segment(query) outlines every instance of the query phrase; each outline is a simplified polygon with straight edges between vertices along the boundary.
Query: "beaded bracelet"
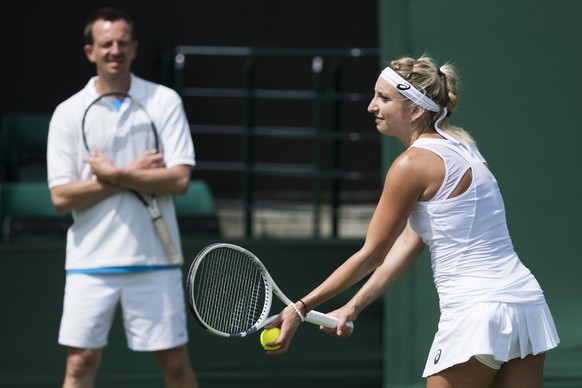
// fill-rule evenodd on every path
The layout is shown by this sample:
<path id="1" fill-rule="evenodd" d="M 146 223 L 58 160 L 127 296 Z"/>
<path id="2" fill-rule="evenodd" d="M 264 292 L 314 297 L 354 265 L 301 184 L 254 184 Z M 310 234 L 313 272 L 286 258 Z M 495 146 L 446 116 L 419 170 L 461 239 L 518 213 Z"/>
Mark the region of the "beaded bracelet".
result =
<path id="1" fill-rule="evenodd" d="M 301 320 L 301 322 L 303 322 L 305 321 L 305 317 L 303 315 L 299 310 L 294 303 L 290 303 L 290 307 L 291 305 L 296 312 L 300 318 Z"/>

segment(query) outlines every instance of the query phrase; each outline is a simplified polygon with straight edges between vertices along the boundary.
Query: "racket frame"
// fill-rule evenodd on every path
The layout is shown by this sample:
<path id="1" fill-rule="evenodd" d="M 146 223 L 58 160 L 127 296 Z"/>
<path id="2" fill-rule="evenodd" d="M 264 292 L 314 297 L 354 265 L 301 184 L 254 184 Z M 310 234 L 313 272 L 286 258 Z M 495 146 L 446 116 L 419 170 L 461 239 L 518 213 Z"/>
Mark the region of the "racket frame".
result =
<path id="1" fill-rule="evenodd" d="M 225 243 L 215 243 L 207 246 L 199 252 L 191 264 L 187 278 L 186 290 L 189 310 L 196 321 L 199 324 L 206 330 L 212 334 L 223 337 L 244 337 L 256 332 L 274 320 L 279 314 L 268 316 L 271 308 L 273 292 L 286 306 L 293 303 L 282 291 L 277 285 L 264 265 L 258 257 L 248 250 L 242 247 L 233 244 Z M 200 265 L 210 252 L 220 248 L 224 248 L 236 250 L 248 256 L 258 268 L 264 283 L 265 291 L 265 302 L 259 318 L 249 329 L 243 332 L 235 333 L 229 333 L 218 330 L 205 321 L 198 310 L 194 295 L 194 282 L 197 271 Z M 329 328 L 333 328 L 337 326 L 339 319 L 333 316 L 312 310 L 305 317 L 305 321 L 320 326 L 324 326 Z M 352 327 L 354 326 L 351 322 L 347 324 Z"/>
<path id="2" fill-rule="evenodd" d="M 241 247 L 232 244 L 224 243 L 215 243 L 207 246 L 199 252 L 191 264 L 188 275 L 186 288 L 187 292 L 188 306 L 191 314 L 199 325 L 212 334 L 223 337 L 244 337 L 257 331 L 266 325 L 276 317 L 268 317 L 272 303 L 273 287 L 272 288 L 273 281 L 265 267 L 256 256 L 249 251 Z M 194 296 L 194 281 L 197 271 L 203 260 L 207 258 L 208 253 L 219 248 L 227 248 L 236 250 L 243 253 L 248 256 L 257 267 L 263 280 L 265 299 L 261 312 L 256 322 L 247 330 L 243 332 L 233 333 L 229 333 L 216 329 L 206 322 L 199 311 Z"/>

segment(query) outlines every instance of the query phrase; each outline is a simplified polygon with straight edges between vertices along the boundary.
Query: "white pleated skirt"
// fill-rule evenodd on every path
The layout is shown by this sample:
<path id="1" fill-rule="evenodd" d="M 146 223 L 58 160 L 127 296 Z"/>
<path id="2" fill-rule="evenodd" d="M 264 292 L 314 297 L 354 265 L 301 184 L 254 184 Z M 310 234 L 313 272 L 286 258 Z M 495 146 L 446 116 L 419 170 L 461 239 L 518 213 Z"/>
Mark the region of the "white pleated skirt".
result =
<path id="1" fill-rule="evenodd" d="M 545 352 L 559 345 L 559 337 L 550 311 L 546 303 L 531 305 L 527 305 L 507 303 L 492 303 L 486 302 L 467 306 L 462 306 L 442 311 L 438 327 L 423 373 L 423 377 L 427 377 L 455 365 L 468 361 L 472 356 L 481 354 L 493 356 L 497 360 L 503 362 L 519 357 L 523 358 L 529 355 L 534 355 Z"/>

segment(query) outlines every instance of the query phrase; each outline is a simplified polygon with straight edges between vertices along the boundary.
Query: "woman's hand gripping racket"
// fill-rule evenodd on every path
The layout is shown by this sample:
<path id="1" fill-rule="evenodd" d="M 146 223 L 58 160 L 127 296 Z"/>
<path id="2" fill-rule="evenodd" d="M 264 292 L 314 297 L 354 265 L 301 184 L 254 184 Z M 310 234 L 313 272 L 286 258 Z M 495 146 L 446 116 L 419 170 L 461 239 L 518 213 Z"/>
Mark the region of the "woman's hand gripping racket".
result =
<path id="1" fill-rule="evenodd" d="M 224 337 L 244 337 L 257 331 L 275 319 L 277 315 L 269 317 L 273 292 L 286 306 L 292 303 L 277 286 L 261 261 L 251 252 L 241 247 L 225 243 L 217 243 L 208 246 L 201 251 L 194 260 L 190 268 L 187 280 L 187 292 L 189 308 L 196 321 L 204 328 L 212 334 Z M 305 317 L 305 321 L 330 328 L 335 328 L 339 321 L 336 317 L 311 310 Z"/>
<path id="2" fill-rule="evenodd" d="M 97 124 L 102 121 L 98 119 L 92 119 L 92 114 L 99 114 L 98 110 L 93 108 L 98 106 L 100 102 L 104 103 L 106 98 L 128 99 L 132 105 L 144 116 L 144 121 L 148 122 L 147 128 L 143 131 L 137 131 L 132 136 L 139 137 L 139 141 L 134 141 L 134 146 L 138 144 L 143 147 L 143 151 L 153 148 L 159 152 L 159 142 L 157 130 L 153 121 L 143 106 L 136 100 L 126 93 L 118 92 L 112 92 L 101 95 L 89 104 L 83 115 L 82 124 L 82 135 L 84 144 L 88 153 L 92 155 L 88 142 L 87 125 L 94 120 Z M 182 257 L 175 246 L 159 209 L 156 196 L 152 194 L 148 195 L 129 189 L 129 190 L 147 209 L 156 231 L 162 242 L 170 259 L 170 264 L 180 264 L 182 261 Z"/>

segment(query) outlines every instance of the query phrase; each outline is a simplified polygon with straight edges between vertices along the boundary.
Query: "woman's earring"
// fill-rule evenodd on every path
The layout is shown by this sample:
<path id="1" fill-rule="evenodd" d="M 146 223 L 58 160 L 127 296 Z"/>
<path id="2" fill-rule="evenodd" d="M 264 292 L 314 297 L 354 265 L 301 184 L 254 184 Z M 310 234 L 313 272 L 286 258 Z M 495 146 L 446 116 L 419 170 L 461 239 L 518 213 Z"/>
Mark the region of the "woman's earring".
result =
<path id="1" fill-rule="evenodd" d="M 411 119 L 409 122 L 409 129 L 411 132 L 415 131 L 415 127 L 413 126 L 413 122 Z"/>

